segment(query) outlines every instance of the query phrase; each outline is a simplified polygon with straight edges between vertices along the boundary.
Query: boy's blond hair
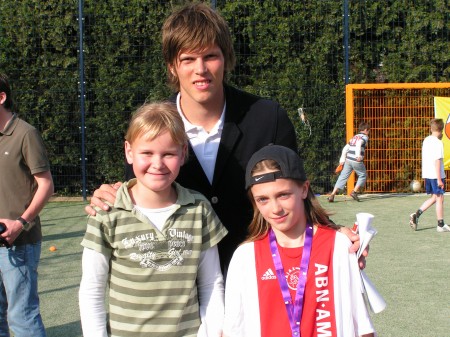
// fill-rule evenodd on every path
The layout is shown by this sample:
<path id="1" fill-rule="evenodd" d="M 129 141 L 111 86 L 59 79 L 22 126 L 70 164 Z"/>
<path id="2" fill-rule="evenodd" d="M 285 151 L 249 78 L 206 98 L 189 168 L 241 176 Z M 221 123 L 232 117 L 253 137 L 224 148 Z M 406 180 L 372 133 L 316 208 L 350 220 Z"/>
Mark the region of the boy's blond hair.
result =
<path id="1" fill-rule="evenodd" d="M 216 44 L 223 53 L 225 65 L 225 72 L 231 72 L 235 65 L 235 56 L 231 34 L 227 23 L 217 12 L 208 5 L 204 3 L 190 3 L 178 9 L 169 16 L 164 23 L 162 29 L 162 50 L 164 60 L 168 68 L 174 66 L 180 53 L 185 52 L 200 52 Z M 168 81 L 170 86 L 177 91 L 179 90 L 179 80 L 169 69 L 168 74 Z"/>
<path id="2" fill-rule="evenodd" d="M 188 139 L 184 129 L 184 125 L 181 117 L 178 112 L 175 104 L 171 102 L 154 102 L 144 104 L 136 110 L 132 117 L 127 131 L 125 136 L 125 140 L 132 144 L 134 140 L 142 136 L 147 140 L 152 140 L 167 131 L 176 144 L 187 148 Z"/>
<path id="3" fill-rule="evenodd" d="M 432 132 L 437 132 L 435 131 L 441 132 L 444 128 L 444 124 L 443 120 L 439 118 L 435 118 L 430 121 L 430 128 Z"/>

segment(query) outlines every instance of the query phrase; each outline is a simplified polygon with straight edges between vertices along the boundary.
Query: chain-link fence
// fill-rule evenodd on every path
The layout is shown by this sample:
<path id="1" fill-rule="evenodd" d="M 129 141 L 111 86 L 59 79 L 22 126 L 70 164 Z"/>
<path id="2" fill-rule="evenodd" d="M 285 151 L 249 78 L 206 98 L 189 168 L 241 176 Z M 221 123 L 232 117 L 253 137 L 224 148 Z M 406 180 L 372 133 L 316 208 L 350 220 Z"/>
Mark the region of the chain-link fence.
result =
<path id="1" fill-rule="evenodd" d="M 0 71 L 8 74 L 11 80 L 20 115 L 40 130 L 49 150 L 56 192 L 62 195 L 87 195 L 102 183 L 123 180 L 124 174 L 123 137 L 131 111 L 147 99 L 164 99 L 171 93 L 166 85 L 166 75 L 160 49 L 160 30 L 164 19 L 180 1 L 116 0 L 2 0 L 0 4 Z M 213 0 L 208 2 L 224 16 L 234 37 L 237 66 L 228 81 L 245 90 L 277 100 L 287 109 L 297 130 L 299 146 L 311 181 L 318 194 L 332 190 L 335 178 L 333 174 L 341 149 L 345 142 L 345 83 L 416 82 L 448 82 L 450 78 L 449 5 L 447 0 L 394 0 L 378 1 L 348 0 L 273 1 L 247 0 Z M 298 116 L 299 107 L 305 113 L 308 123 L 304 123 Z"/>

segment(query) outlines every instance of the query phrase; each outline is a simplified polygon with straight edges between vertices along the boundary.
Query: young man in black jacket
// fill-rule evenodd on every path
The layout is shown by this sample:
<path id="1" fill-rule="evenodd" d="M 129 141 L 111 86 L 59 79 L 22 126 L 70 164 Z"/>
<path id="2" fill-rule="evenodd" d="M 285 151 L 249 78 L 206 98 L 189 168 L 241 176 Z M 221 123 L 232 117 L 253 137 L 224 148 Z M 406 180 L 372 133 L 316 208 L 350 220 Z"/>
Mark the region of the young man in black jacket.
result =
<path id="1" fill-rule="evenodd" d="M 200 192 L 206 196 L 229 233 L 219 244 L 219 252 L 224 275 L 235 248 L 246 238 L 248 225 L 253 217 L 252 208 L 245 189 L 245 167 L 252 154 L 261 148 L 271 143 L 285 146 L 297 151 L 295 130 L 285 110 L 277 103 L 237 89 L 226 84 L 226 73 L 234 69 L 235 57 L 231 35 L 227 23 L 219 14 L 204 3 L 190 3 L 172 13 L 166 20 L 162 29 L 162 42 L 163 56 L 168 70 L 169 84 L 177 93 L 170 99 L 176 103 L 190 141 L 188 160 L 181 168 L 177 181 L 183 186 Z M 108 206 L 102 200 L 113 203 L 115 199 L 115 188 L 105 184 L 94 192 L 91 204 L 107 210 Z M 349 231 L 349 235 L 355 242 L 355 248 L 359 247 L 358 239 Z M 88 205 L 85 212 L 92 215 L 96 212 Z M 127 179 L 134 177 L 132 170 L 127 168 Z"/>

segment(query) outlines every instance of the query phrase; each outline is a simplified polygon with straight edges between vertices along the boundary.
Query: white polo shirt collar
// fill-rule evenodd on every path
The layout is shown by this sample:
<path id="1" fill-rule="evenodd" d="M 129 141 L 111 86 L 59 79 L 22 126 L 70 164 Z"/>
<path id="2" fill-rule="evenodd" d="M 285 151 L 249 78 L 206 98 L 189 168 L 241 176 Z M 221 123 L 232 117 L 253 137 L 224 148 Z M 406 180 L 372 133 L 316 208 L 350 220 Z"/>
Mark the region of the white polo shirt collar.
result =
<path id="1" fill-rule="evenodd" d="M 210 132 L 208 132 L 201 126 L 194 125 L 187 120 L 182 111 L 180 102 L 181 94 L 178 93 L 176 101 L 178 111 L 183 121 L 186 133 L 193 149 L 210 183 L 212 183 L 215 165 L 225 118 L 226 102 L 225 102 L 222 113 L 220 118 Z"/>

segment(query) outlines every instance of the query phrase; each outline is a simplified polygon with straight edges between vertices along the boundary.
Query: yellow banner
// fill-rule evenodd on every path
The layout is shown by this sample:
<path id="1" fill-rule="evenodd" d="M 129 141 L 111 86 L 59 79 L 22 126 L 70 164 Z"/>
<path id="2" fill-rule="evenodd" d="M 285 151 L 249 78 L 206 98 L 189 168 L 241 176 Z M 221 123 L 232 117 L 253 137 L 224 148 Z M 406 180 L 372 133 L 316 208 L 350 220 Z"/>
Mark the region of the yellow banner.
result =
<path id="1" fill-rule="evenodd" d="M 444 169 L 446 170 L 450 169 L 450 97 L 434 97 L 434 102 L 435 118 L 441 118 L 445 124 L 443 137 L 442 139 L 444 147 Z"/>

